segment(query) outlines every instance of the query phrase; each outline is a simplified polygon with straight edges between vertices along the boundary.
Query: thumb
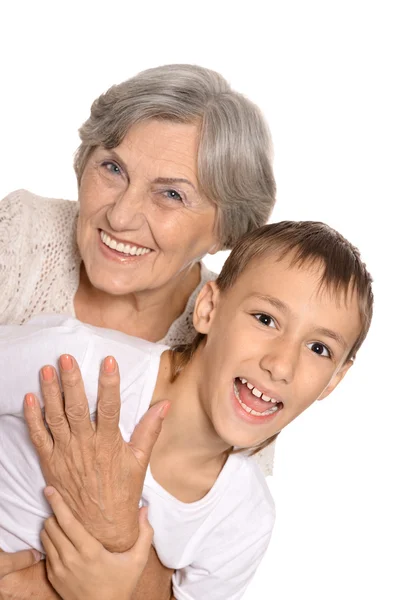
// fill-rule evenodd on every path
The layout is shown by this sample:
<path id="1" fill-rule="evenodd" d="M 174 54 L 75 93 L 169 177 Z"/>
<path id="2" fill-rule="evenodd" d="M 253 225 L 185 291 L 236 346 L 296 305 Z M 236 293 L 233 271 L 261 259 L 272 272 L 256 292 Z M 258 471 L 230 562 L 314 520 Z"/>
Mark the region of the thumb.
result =
<path id="1" fill-rule="evenodd" d="M 14 553 L 8 553 L 0 552 L 0 578 L 12 572 L 27 568 L 31 566 L 40 561 L 42 555 L 37 550 L 31 549 L 33 550 L 26 550 Z"/>
<path id="2" fill-rule="evenodd" d="M 150 550 L 152 543 L 154 531 L 148 520 L 148 507 L 142 507 L 139 511 L 139 536 L 134 546 L 126 552 L 126 557 L 129 557 L 134 560 L 134 567 L 140 572 L 143 570 L 148 560 Z"/>
<path id="3" fill-rule="evenodd" d="M 146 412 L 134 430 L 128 445 L 135 456 L 137 461 L 145 472 L 147 468 L 152 450 L 157 440 L 162 428 L 162 423 L 170 407 L 170 401 L 163 401 L 155 404 Z"/>

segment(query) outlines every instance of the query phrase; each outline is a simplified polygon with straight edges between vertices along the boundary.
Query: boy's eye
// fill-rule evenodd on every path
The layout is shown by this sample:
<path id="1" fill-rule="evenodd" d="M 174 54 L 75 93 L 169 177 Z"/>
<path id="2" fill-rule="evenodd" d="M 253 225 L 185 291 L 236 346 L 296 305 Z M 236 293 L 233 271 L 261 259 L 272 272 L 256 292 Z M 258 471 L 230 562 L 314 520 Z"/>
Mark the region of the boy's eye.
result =
<path id="1" fill-rule="evenodd" d="M 182 196 L 175 190 L 172 189 L 168 190 L 167 190 L 164 192 L 167 198 L 173 200 L 181 202 L 183 201 L 183 200 Z"/>
<path id="2" fill-rule="evenodd" d="M 331 358 L 331 353 L 329 349 L 324 344 L 317 342 L 314 342 L 307 344 L 307 347 L 313 352 L 321 356 Z"/>
<path id="3" fill-rule="evenodd" d="M 276 323 L 273 318 L 269 315 L 262 313 L 257 313 L 259 314 L 254 314 L 254 316 L 259 322 L 268 327 L 275 328 L 276 328 Z"/>

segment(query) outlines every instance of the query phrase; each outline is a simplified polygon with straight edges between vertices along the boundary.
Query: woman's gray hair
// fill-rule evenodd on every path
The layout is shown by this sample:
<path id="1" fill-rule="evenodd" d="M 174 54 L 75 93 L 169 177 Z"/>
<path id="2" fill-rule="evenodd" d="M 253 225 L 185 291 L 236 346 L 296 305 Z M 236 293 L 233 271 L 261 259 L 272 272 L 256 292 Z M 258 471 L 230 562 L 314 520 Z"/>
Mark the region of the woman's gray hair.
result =
<path id="1" fill-rule="evenodd" d="M 90 154 L 96 147 L 101 146 L 109 149 L 117 147 L 133 124 L 152 119 L 161 119 L 183 123 L 200 122 L 200 136 L 198 154 L 198 179 L 202 192 L 217 206 L 218 222 L 218 235 L 222 248 L 229 249 L 245 233 L 263 225 L 268 221 L 275 202 L 276 189 L 272 166 L 272 146 L 268 127 L 258 107 L 241 94 L 233 91 L 224 78 L 216 72 L 194 65 L 176 64 L 149 69 L 118 85 L 113 86 L 92 103 L 90 118 L 78 130 L 82 141 L 75 155 L 74 165 L 79 184 Z"/>

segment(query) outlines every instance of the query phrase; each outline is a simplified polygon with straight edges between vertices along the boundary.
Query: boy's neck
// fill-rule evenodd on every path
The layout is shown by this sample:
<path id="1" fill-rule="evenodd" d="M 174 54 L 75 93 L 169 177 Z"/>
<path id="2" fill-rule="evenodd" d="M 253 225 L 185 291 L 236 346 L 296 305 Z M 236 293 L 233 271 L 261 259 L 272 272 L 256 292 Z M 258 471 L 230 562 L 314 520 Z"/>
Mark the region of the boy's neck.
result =
<path id="1" fill-rule="evenodd" d="M 227 451 L 230 447 L 219 437 L 206 414 L 201 396 L 201 388 L 200 384 L 203 373 L 201 366 L 201 351 L 199 349 L 172 384 L 171 382 L 172 365 L 171 360 L 171 351 L 164 352 L 161 357 L 158 377 L 151 404 L 167 399 L 172 403 L 163 424 L 162 430 L 154 450 L 156 455 L 172 460 L 183 457 L 186 465 L 193 468 L 206 468 L 210 465 L 223 465 L 227 457 Z"/>

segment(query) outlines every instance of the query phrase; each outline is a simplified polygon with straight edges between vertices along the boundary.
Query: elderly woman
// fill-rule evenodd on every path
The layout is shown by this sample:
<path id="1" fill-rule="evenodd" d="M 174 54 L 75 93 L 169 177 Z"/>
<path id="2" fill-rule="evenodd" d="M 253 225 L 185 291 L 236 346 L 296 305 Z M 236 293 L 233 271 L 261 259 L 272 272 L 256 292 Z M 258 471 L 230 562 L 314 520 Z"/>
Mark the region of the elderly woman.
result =
<path id="1" fill-rule="evenodd" d="M 205 254 L 231 248 L 240 236 L 268 221 L 275 199 L 275 184 L 270 160 L 271 144 L 267 127 L 258 108 L 243 96 L 232 90 L 224 79 L 215 72 L 192 65 L 171 65 L 147 70 L 110 89 L 93 103 L 90 116 L 80 129 L 81 144 L 74 159 L 79 191 L 79 203 L 42 198 L 25 191 L 14 192 L 0 203 L 0 307 L 1 323 L 24 323 L 39 313 L 68 313 L 85 322 L 171 345 L 189 342 L 193 338 L 192 313 L 194 303 L 202 284 L 216 277 L 200 261 Z M 264 470 L 270 473 L 270 449 Z"/>

